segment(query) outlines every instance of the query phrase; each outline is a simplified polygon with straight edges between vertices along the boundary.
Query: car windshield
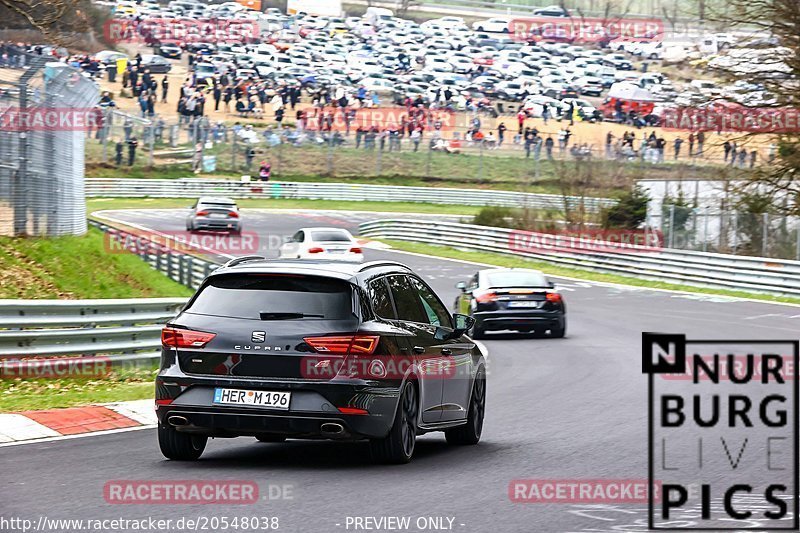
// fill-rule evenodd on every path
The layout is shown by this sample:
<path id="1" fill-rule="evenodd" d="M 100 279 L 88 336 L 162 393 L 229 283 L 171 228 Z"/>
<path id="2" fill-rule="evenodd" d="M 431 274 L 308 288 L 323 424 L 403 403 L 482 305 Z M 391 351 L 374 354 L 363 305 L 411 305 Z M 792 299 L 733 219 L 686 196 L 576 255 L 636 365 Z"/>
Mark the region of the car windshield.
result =
<path id="1" fill-rule="evenodd" d="M 351 285 L 345 281 L 323 277 L 288 274 L 233 274 L 214 277 L 203 287 L 186 312 L 193 314 L 257 320 L 271 320 L 287 315 L 299 319 L 313 319 L 342 320 L 352 318 L 354 305 Z"/>
<path id="2" fill-rule="evenodd" d="M 311 240 L 318 242 L 348 242 L 351 240 L 349 235 L 342 231 L 311 231 Z"/>
<path id="3" fill-rule="evenodd" d="M 501 272 L 492 272 L 486 274 L 486 281 L 489 287 L 547 287 L 547 280 L 541 273 L 526 271 L 503 271 Z"/>

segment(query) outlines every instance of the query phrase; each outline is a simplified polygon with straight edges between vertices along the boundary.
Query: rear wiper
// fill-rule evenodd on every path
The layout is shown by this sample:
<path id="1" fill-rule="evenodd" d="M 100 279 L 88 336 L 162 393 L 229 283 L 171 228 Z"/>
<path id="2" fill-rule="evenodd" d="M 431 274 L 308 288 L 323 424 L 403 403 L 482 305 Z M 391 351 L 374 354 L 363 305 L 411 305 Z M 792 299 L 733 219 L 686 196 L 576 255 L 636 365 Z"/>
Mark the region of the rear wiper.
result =
<path id="1" fill-rule="evenodd" d="M 308 314 L 292 312 L 260 312 L 260 320 L 288 320 L 306 318 L 324 318 L 324 315 L 314 314 Z"/>

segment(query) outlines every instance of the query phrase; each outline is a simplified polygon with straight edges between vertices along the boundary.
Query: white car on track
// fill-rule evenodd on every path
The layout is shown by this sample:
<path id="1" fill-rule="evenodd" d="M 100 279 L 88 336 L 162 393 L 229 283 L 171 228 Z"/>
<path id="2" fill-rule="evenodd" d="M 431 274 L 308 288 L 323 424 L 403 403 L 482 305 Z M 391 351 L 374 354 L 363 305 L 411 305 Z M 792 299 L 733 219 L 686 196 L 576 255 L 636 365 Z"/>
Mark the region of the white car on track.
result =
<path id="1" fill-rule="evenodd" d="M 346 229 L 331 227 L 311 227 L 300 229 L 285 243 L 279 249 L 280 257 L 291 259 L 320 259 L 353 262 L 362 262 L 364 258 L 361 246 L 351 234 Z"/>

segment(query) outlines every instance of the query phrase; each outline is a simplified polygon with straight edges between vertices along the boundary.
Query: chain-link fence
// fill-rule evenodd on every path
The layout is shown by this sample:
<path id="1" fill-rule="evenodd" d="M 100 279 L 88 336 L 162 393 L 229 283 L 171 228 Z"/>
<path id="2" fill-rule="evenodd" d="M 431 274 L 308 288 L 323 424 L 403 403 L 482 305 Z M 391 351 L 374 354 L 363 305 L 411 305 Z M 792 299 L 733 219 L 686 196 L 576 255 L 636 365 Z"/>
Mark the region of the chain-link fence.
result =
<path id="1" fill-rule="evenodd" d="M 99 119 L 95 108 L 99 94 L 96 85 L 75 70 L 44 55 L 30 54 L 13 46 L 3 45 L 0 63 L 0 234 L 52 236 L 85 233 L 86 219 L 83 182 L 84 176 L 84 150 L 86 130 Z"/>
<path id="2" fill-rule="evenodd" d="M 753 213 L 726 211 L 709 208 L 694 208 L 684 205 L 671 204 L 662 206 L 661 213 L 651 214 L 648 219 L 649 227 L 661 229 L 663 236 L 664 246 L 670 248 L 724 253 L 729 254 L 800 260 L 800 218 L 796 217 L 769 213 Z"/>

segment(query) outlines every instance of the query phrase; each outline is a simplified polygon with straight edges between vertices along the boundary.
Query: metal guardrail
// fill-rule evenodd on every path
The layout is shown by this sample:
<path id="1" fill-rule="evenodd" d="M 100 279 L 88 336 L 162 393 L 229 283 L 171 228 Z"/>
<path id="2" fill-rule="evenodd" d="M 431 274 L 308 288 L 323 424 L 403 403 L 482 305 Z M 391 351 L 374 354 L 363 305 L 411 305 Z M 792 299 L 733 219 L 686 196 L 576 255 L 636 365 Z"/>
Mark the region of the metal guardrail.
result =
<path id="1" fill-rule="evenodd" d="M 559 245 L 559 251 L 530 251 L 514 244 L 519 232 L 515 230 L 428 220 L 384 219 L 360 224 L 360 235 L 367 237 L 393 239 L 448 246 L 470 250 L 487 251 L 545 261 L 571 267 L 686 285 L 763 293 L 782 296 L 800 297 L 800 262 L 774 259 L 677 250 L 655 250 L 636 246 L 626 246 L 617 251 L 594 251 L 583 248 Z M 526 237 L 539 237 L 538 243 L 553 235 L 524 233 Z"/>
<path id="2" fill-rule="evenodd" d="M 115 245 L 123 247 L 136 254 L 152 267 L 173 280 L 192 289 L 198 288 L 204 279 L 219 265 L 211 261 L 192 255 L 183 253 L 140 239 L 142 235 L 111 226 L 91 219 L 88 223 L 106 233 L 109 239 L 116 239 Z"/>
<path id="3" fill-rule="evenodd" d="M 41 363 L 43 358 L 70 355 L 105 355 L 113 363 L 152 360 L 159 357 L 161 325 L 174 317 L 187 300 L 182 298 L 142 298 L 138 299 L 83 300 L 0 300 L 0 365 L 7 359 L 37 358 L 37 363 Z"/>
<path id="4" fill-rule="evenodd" d="M 138 299 L 68 300 L 0 300 L 0 375 L 3 369 L 3 361 L 35 358 L 33 366 L 44 368 L 56 358 L 64 356 L 108 356 L 112 364 L 157 360 L 160 356 L 160 333 L 163 324 L 175 316 L 186 302 L 185 298 L 144 298 Z M 133 251 L 154 268 L 176 281 L 192 288 L 198 287 L 205 277 L 219 265 L 201 258 L 160 247 L 153 243 L 143 245 L 139 235 L 95 221 L 89 220 L 89 224 L 103 231 L 120 246 L 135 247 Z"/>
<path id="5" fill-rule="evenodd" d="M 372 185 L 341 183 L 295 182 L 246 182 L 192 178 L 174 180 L 97 178 L 85 180 L 86 197 L 138 197 L 195 198 L 205 195 L 221 195 L 237 198 L 292 199 L 310 199 L 364 201 L 395 201 L 480 206 L 488 205 L 563 210 L 566 204 L 571 210 L 582 204 L 587 211 L 594 211 L 616 204 L 615 200 L 607 198 L 591 198 L 492 190 Z"/>

